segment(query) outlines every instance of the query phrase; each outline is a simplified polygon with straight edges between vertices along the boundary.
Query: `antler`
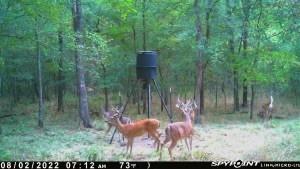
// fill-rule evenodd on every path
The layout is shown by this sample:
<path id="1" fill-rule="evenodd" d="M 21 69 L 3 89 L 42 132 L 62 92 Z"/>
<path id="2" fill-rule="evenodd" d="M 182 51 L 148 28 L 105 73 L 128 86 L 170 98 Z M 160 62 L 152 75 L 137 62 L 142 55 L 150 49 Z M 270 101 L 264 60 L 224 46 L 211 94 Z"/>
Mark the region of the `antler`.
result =
<path id="1" fill-rule="evenodd" d="M 177 102 L 180 103 L 181 103 L 181 100 L 179 98 L 180 96 L 177 97 Z"/>
<path id="2" fill-rule="evenodd" d="M 112 111 L 117 113 L 121 112 L 119 111 L 121 110 L 116 107 L 112 107 Z"/>
<path id="3" fill-rule="evenodd" d="M 196 109 L 197 107 L 197 105 L 194 99 L 193 104 Z"/>

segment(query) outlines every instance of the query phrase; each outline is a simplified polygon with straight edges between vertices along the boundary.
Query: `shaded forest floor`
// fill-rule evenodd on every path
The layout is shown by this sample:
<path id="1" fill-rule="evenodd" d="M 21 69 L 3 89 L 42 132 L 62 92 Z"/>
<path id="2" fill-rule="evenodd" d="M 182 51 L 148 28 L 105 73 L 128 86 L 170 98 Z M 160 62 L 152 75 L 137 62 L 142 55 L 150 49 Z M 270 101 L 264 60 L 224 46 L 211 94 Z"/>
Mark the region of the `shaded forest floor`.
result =
<path id="1" fill-rule="evenodd" d="M 72 115 L 64 114 L 47 118 L 44 131 L 37 127 L 36 114 L 30 112 L 30 114 L 14 116 L 0 119 L 0 122 L 2 130 L 0 138 L 0 160 L 151 160 L 159 160 L 159 155 L 153 145 L 153 140 L 149 139 L 146 136 L 135 139 L 132 158 L 125 157 L 126 146 L 121 146 L 118 140 L 118 134 L 116 134 L 113 143 L 108 144 L 112 131 L 107 135 L 105 135 L 106 125 L 101 119 L 94 120 L 95 129 L 83 129 L 79 127 L 76 113 Z M 300 118 L 296 116 L 285 119 L 274 119 L 268 123 L 263 123 L 258 119 L 252 121 L 248 120 L 248 115 L 244 113 L 219 114 L 215 113 L 203 117 L 205 121 L 202 126 L 196 124 L 196 134 L 193 140 L 193 152 L 194 159 L 190 157 L 183 141 L 178 143 L 177 147 L 173 151 L 176 160 L 218 160 L 224 159 L 231 160 L 300 160 Z M 162 160 L 169 160 L 168 152 L 166 147 L 163 148 Z M 163 122 L 160 129 L 162 133 L 167 123 Z M 165 135 L 161 135 L 162 142 Z M 142 118 L 137 116 L 135 119 Z"/>

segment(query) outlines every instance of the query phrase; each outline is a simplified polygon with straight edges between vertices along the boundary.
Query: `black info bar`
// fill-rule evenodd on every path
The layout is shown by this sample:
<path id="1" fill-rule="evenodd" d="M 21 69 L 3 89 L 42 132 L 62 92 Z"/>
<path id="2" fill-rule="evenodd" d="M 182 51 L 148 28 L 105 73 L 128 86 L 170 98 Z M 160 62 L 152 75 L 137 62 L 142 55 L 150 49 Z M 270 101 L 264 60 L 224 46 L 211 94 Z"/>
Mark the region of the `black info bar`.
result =
<path id="1" fill-rule="evenodd" d="M 236 161 L 96 161 L 35 161 L 1 161 L 0 164 L 1 169 L 172 169 L 182 169 L 205 168 L 300 168 L 300 162 L 294 161 L 244 161 L 238 160 Z"/>

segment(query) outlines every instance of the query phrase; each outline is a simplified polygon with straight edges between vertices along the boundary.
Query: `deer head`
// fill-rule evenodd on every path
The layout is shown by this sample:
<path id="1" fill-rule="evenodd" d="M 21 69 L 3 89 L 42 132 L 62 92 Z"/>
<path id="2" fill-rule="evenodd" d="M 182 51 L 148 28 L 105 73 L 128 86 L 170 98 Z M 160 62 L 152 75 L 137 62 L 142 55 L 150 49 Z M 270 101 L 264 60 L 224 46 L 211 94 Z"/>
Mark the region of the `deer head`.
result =
<path id="1" fill-rule="evenodd" d="M 195 117 L 195 113 L 194 109 L 198 108 L 197 107 L 196 103 L 194 102 L 196 101 L 187 100 L 187 102 L 185 103 L 180 100 L 178 96 L 176 107 L 180 109 L 184 114 L 189 116 L 193 122 Z"/>
<path id="2" fill-rule="evenodd" d="M 119 113 L 114 113 L 109 119 L 110 123 L 115 126 L 116 126 L 118 122 L 117 122 L 119 118 Z"/>

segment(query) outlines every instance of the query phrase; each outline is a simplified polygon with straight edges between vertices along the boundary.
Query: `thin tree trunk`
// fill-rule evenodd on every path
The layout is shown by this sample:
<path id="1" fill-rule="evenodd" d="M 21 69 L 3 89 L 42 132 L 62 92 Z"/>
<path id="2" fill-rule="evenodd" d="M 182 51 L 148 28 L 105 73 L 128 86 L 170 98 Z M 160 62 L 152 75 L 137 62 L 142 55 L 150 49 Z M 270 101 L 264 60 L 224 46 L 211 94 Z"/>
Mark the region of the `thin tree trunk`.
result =
<path id="1" fill-rule="evenodd" d="M 200 120 L 200 116 L 204 111 L 204 96 L 203 98 L 204 90 L 203 82 L 204 68 L 204 52 L 201 46 L 205 45 L 203 43 L 203 37 L 201 27 L 200 8 L 199 0 L 195 0 L 194 3 L 194 9 L 196 20 L 195 18 L 196 36 L 197 56 L 198 62 L 197 60 L 196 66 L 197 64 L 197 78 L 196 82 L 197 86 L 196 91 L 196 101 L 199 106 L 198 111 L 196 115 L 195 123 L 200 123 L 201 119 Z"/>
<path id="2" fill-rule="evenodd" d="M 233 65 L 235 63 L 234 48 L 234 31 L 232 27 L 232 13 L 234 6 L 234 2 L 230 0 L 226 0 L 226 6 L 227 20 L 227 24 L 229 37 L 228 41 L 229 49 L 230 56 L 231 54 L 233 58 L 232 61 Z M 234 112 L 239 111 L 239 91 L 238 76 L 238 72 L 235 67 L 234 65 L 233 68 L 233 97 L 234 105 L 233 110 Z"/>
<path id="3" fill-rule="evenodd" d="M 62 31 L 59 31 L 58 34 L 58 39 L 60 55 L 59 63 L 58 80 L 59 85 L 58 86 L 58 91 L 57 100 L 58 104 L 57 111 L 60 112 L 64 112 L 64 106 L 63 102 L 64 94 L 65 85 L 63 71 L 63 54 L 64 56 L 63 49 L 63 36 Z"/>
<path id="4" fill-rule="evenodd" d="M 105 84 L 104 91 L 104 95 L 105 99 L 104 97 L 105 101 L 104 99 L 105 102 L 104 105 L 105 103 L 104 107 L 105 111 L 108 111 L 109 109 L 109 94 L 107 84 Z M 105 63 L 101 63 L 101 65 L 103 73 L 103 78 L 104 82 L 107 82 L 106 77 L 107 79 L 107 73 L 106 68 L 104 64 Z"/>
<path id="5" fill-rule="evenodd" d="M 225 87 L 225 79 L 222 84 L 221 90 L 223 94 L 224 99 L 224 103 L 225 111 L 227 111 L 227 97 Z"/>
<path id="6" fill-rule="evenodd" d="M 248 38 L 248 29 L 249 25 L 250 9 L 251 9 L 250 7 L 249 0 L 242 0 L 242 7 L 244 15 L 243 28 L 242 40 L 243 44 L 243 48 L 244 58 L 248 57 L 247 56 Z M 248 93 L 247 80 L 245 77 L 243 80 L 243 100 L 242 107 L 246 107 L 248 106 L 247 97 Z"/>
<path id="7" fill-rule="evenodd" d="M 234 90 L 233 92 L 234 94 L 234 112 L 240 111 L 239 110 L 239 88 L 238 79 L 238 75 L 237 70 L 235 70 L 233 71 L 233 75 L 234 81 L 233 79 L 234 83 L 234 88 L 233 86 Z"/>
<path id="8" fill-rule="evenodd" d="M 216 82 L 215 87 L 215 107 L 217 110 L 218 102 L 218 86 Z"/>
<path id="9" fill-rule="evenodd" d="M 85 82 L 85 77 L 83 65 L 81 59 L 81 55 L 80 53 L 83 47 L 82 32 L 82 22 L 81 5 L 81 1 L 79 0 L 73 0 L 73 6 L 72 10 L 75 35 L 75 57 L 77 77 L 77 88 L 79 96 L 79 114 L 81 119 L 83 123 L 83 126 L 87 128 L 91 128 L 92 126 L 90 120 L 90 118 L 88 106 L 88 99 Z"/>
<path id="10" fill-rule="evenodd" d="M 146 43 L 146 15 L 145 17 L 146 9 L 146 0 L 143 0 L 142 7 L 143 5 L 142 17 L 143 33 L 143 49 L 145 52 L 147 48 Z M 147 102 L 147 87 L 143 85 L 142 95 L 143 105 L 143 113 L 145 113 L 147 108 L 147 104 L 146 106 Z"/>
<path id="11" fill-rule="evenodd" d="M 41 60 L 40 47 L 39 30 L 38 21 L 36 18 L 36 24 L 37 24 L 35 32 L 36 50 L 37 67 L 38 81 L 38 85 L 39 103 L 38 121 L 38 126 L 41 128 L 45 127 L 44 126 L 44 110 L 43 95 L 42 78 L 42 71 Z"/>
<path id="12" fill-rule="evenodd" d="M 137 104 L 138 112 L 138 114 L 142 114 L 141 110 L 140 106 L 141 108 L 140 101 L 140 100 L 142 96 L 141 97 L 141 92 L 140 85 L 138 85 L 138 87 L 137 91 L 138 91 L 137 95 L 138 97 L 137 102 L 138 106 Z"/>
<path id="13" fill-rule="evenodd" d="M 165 99 L 165 94 L 163 89 L 161 87 L 161 94 L 162 98 L 160 100 L 160 107 L 162 113 L 164 109 L 163 102 L 164 97 Z"/>
<path id="14" fill-rule="evenodd" d="M 244 107 L 244 108 L 248 106 L 248 98 L 247 100 L 248 96 L 248 88 L 247 83 L 245 78 L 243 81 L 243 96 L 242 107 Z"/>
<path id="15" fill-rule="evenodd" d="M 133 48 L 135 54 L 137 51 L 136 37 L 136 30 L 134 24 L 132 27 L 133 43 Z"/>
<path id="16" fill-rule="evenodd" d="M 108 88 L 106 87 L 104 88 L 105 102 L 105 111 L 108 111 L 109 109 L 109 105 L 108 92 Z"/>
<path id="17" fill-rule="evenodd" d="M 255 82 L 252 82 L 251 87 L 251 93 L 250 110 L 250 119 L 253 119 L 254 101 L 255 95 L 255 85 L 254 87 Z M 255 57 L 254 56 L 253 67 L 257 66 L 256 65 L 258 56 L 259 56 L 259 50 L 261 37 L 259 32 L 258 31 L 257 44 L 256 49 L 257 49 Z M 262 4 L 262 0 L 259 0 L 258 2 L 259 8 L 260 6 L 260 11 L 258 17 L 256 28 L 259 31 L 260 20 L 262 15 L 263 9 Z"/>
<path id="18" fill-rule="evenodd" d="M 251 95 L 250 110 L 250 119 L 252 120 L 253 119 L 253 115 L 254 103 L 255 92 L 254 89 L 255 91 L 254 86 L 255 85 L 251 84 Z"/>
<path id="19" fill-rule="evenodd" d="M 146 88 L 142 90 L 142 97 L 141 95 L 143 102 L 143 107 L 142 114 L 145 114 L 147 107 L 147 92 L 146 94 L 147 90 L 146 89 L 148 88 Z"/>
<path id="20" fill-rule="evenodd" d="M 145 52 L 146 48 L 146 15 L 145 17 L 146 9 L 146 0 L 143 0 L 142 7 L 143 5 L 142 18 L 143 32 L 143 49 Z"/>

